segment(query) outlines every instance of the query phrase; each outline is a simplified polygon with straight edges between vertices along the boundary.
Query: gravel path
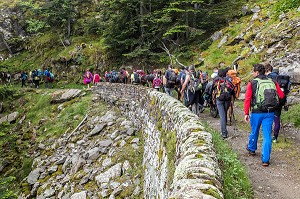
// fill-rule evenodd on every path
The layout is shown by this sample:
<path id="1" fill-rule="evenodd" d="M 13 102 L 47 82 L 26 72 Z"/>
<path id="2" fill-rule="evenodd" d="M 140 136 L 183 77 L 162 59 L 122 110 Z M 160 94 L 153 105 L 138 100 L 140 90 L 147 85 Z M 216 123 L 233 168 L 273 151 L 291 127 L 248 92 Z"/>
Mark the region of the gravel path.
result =
<path id="1" fill-rule="evenodd" d="M 243 115 L 242 111 L 235 107 L 235 113 L 237 121 L 237 130 L 234 131 L 233 125 L 228 127 L 229 135 L 227 141 L 237 153 L 241 162 L 244 164 L 248 171 L 252 184 L 254 192 L 254 198 L 260 199 L 264 199 L 268 198 L 273 199 L 300 199 L 300 131 L 290 126 L 286 126 L 280 134 L 278 143 L 273 144 L 273 146 L 270 163 L 269 167 L 263 167 L 261 164 L 261 139 L 259 139 L 258 145 L 258 149 L 256 152 L 257 156 L 250 156 L 245 149 L 248 140 L 249 130 L 249 126 L 243 122 Z M 208 108 L 203 112 L 205 113 L 200 114 L 200 118 L 210 123 L 211 126 L 220 132 L 220 125 L 219 118 L 214 118 L 210 117 Z M 283 140 L 285 136 L 286 141 Z"/>

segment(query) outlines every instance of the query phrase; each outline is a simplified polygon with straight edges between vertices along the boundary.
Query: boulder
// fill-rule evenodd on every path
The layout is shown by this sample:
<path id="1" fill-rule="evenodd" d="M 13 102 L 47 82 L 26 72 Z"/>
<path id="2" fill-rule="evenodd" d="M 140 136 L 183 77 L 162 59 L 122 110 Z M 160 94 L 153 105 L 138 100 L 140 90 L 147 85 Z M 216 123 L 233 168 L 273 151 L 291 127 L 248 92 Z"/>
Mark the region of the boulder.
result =
<path id="1" fill-rule="evenodd" d="M 93 136 L 98 134 L 108 125 L 105 123 L 101 123 L 103 124 L 99 124 L 94 127 L 94 129 L 90 132 L 88 136 Z"/>
<path id="2" fill-rule="evenodd" d="M 214 33 L 210 38 L 212 41 L 218 40 L 222 38 L 223 35 L 221 31 L 218 31 Z"/>
<path id="3" fill-rule="evenodd" d="M 70 199 L 86 199 L 87 195 L 86 191 L 81 191 L 83 192 L 76 193 L 72 195 Z"/>
<path id="4" fill-rule="evenodd" d="M 115 165 L 106 171 L 100 174 L 95 177 L 95 180 L 97 183 L 99 187 L 102 183 L 108 183 L 109 181 L 121 176 L 121 169 L 122 165 L 123 164 L 119 163 Z"/>
<path id="5" fill-rule="evenodd" d="M 14 112 L 1 118 L 0 119 L 0 124 L 4 123 L 2 122 L 7 122 L 12 123 L 10 122 L 16 121 L 17 118 L 19 114 L 18 112 Z"/>
<path id="6" fill-rule="evenodd" d="M 70 89 L 66 90 L 59 90 L 53 93 L 51 99 L 50 103 L 60 103 L 71 100 L 72 99 L 79 96 L 81 92 L 81 90 L 77 89 Z"/>
<path id="7" fill-rule="evenodd" d="M 31 185 L 34 185 L 37 181 L 40 175 L 41 171 L 41 169 L 39 168 L 37 168 L 32 171 L 30 173 L 27 178 L 27 182 Z"/>

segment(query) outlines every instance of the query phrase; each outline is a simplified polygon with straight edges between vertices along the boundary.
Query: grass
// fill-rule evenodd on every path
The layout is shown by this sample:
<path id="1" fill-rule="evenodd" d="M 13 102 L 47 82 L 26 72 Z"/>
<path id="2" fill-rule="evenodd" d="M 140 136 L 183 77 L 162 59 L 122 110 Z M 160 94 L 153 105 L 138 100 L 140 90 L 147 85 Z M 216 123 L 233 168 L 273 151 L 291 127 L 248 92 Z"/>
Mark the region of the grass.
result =
<path id="1" fill-rule="evenodd" d="M 282 111 L 281 118 L 283 123 L 290 123 L 294 125 L 295 127 L 300 128 L 300 104 L 295 104 L 297 105 L 290 106 L 288 111 Z"/>
<path id="2" fill-rule="evenodd" d="M 221 138 L 218 132 L 210 128 L 208 124 L 206 124 L 206 129 L 212 134 L 213 138 L 214 147 L 215 147 L 220 168 L 221 168 L 224 181 L 223 183 L 224 189 L 224 199 L 230 199 L 234 198 L 236 199 L 249 198 L 253 198 L 253 192 L 250 179 L 247 173 L 246 169 L 239 160 L 238 156 L 228 144 L 228 143 Z"/>

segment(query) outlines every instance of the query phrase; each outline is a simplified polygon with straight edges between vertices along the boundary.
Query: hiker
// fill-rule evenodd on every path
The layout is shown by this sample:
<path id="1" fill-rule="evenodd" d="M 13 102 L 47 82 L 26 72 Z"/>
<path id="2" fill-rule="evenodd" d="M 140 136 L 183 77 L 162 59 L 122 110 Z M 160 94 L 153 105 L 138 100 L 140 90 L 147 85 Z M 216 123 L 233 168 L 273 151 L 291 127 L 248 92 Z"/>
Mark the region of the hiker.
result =
<path id="1" fill-rule="evenodd" d="M 23 86 L 27 87 L 26 82 L 28 78 L 27 73 L 23 71 L 22 70 L 21 75 L 20 79 L 21 77 L 22 86 L 21 86 L 23 89 Z"/>
<path id="2" fill-rule="evenodd" d="M 244 121 L 249 122 L 250 120 L 251 127 L 251 131 L 248 142 L 247 149 L 250 155 L 256 155 L 255 151 L 257 150 L 257 143 L 259 134 L 260 126 L 262 125 L 263 138 L 262 149 L 262 154 L 261 158 L 262 162 L 262 166 L 266 167 L 269 166 L 270 155 L 272 148 L 272 125 L 274 118 L 274 110 L 278 105 L 279 101 L 278 97 L 283 100 L 284 94 L 281 90 L 277 82 L 267 78 L 265 74 L 265 69 L 264 65 L 260 64 L 253 64 L 253 73 L 254 79 L 247 84 L 245 97 L 244 104 Z M 250 118 L 249 112 L 250 106 L 252 111 Z"/>
<path id="3" fill-rule="evenodd" d="M 95 73 L 93 77 L 93 84 L 96 85 L 101 81 L 101 78 L 99 74 L 97 73 Z"/>
<path id="4" fill-rule="evenodd" d="M 43 75 L 45 84 L 45 88 L 48 88 L 49 86 L 50 76 L 50 72 L 46 69 L 45 68 Z"/>
<path id="5" fill-rule="evenodd" d="M 93 78 L 93 76 L 89 69 L 87 69 L 84 75 L 84 84 L 87 84 L 88 88 L 87 86 L 88 90 L 90 87 L 90 83 L 92 82 Z"/>
<path id="6" fill-rule="evenodd" d="M 199 74 L 195 71 L 195 66 L 191 65 L 190 67 L 189 65 L 189 71 L 186 75 L 184 83 L 183 83 L 181 91 L 180 91 L 182 96 L 183 95 L 185 91 L 187 99 L 187 107 L 191 106 L 192 110 L 193 113 L 197 115 L 199 114 L 199 104 L 200 90 L 202 89 L 202 85 L 199 78 Z"/>
<path id="7" fill-rule="evenodd" d="M 39 87 L 40 78 L 41 76 L 40 72 L 36 69 L 32 71 L 32 76 L 34 87 L 37 88 Z"/>
<path id="8" fill-rule="evenodd" d="M 229 80 L 226 76 L 227 69 L 223 69 L 218 71 L 218 76 L 214 79 L 212 87 L 213 93 L 214 98 L 215 96 L 217 108 L 220 116 L 221 131 L 221 135 L 224 140 L 228 137 L 227 124 L 227 114 L 230 104 L 232 97 L 234 94 L 234 86 Z"/>
<path id="9" fill-rule="evenodd" d="M 186 68 L 183 68 L 180 80 L 181 87 L 179 88 L 181 88 L 180 91 L 182 90 L 182 87 L 185 81 L 187 74 L 189 73 L 188 68 L 189 67 L 184 67 Z M 187 92 L 184 92 L 183 96 L 182 94 L 180 95 L 184 97 L 183 98 L 182 100 L 185 106 L 188 107 L 188 101 Z"/>
<path id="10" fill-rule="evenodd" d="M 218 77 L 217 76 L 217 74 L 216 73 L 212 73 L 211 76 L 211 77 L 206 85 L 203 96 L 204 102 L 204 106 L 208 106 L 209 104 L 209 102 L 212 96 L 212 89 L 214 78 Z"/>
<path id="11" fill-rule="evenodd" d="M 166 83 L 165 87 L 165 91 L 168 95 L 173 96 L 173 91 L 175 86 L 176 80 L 176 76 L 175 72 L 172 68 L 172 65 L 169 65 L 167 71 L 165 73 Z"/>
<path id="12" fill-rule="evenodd" d="M 153 80 L 152 87 L 158 91 L 159 91 L 160 87 L 161 87 L 162 81 L 158 76 L 158 74 L 155 74 L 155 78 Z"/>
<path id="13" fill-rule="evenodd" d="M 282 110 L 282 107 L 285 105 L 286 101 L 286 95 L 287 95 L 289 91 L 287 83 L 288 85 L 289 83 L 289 76 L 282 78 L 285 80 L 286 78 L 286 81 L 282 82 L 280 77 L 277 71 L 273 70 L 273 68 L 268 62 L 265 66 L 266 73 L 264 74 L 269 78 L 270 78 L 274 81 L 275 81 L 279 84 L 280 88 L 282 88 L 285 95 L 285 96 L 280 102 L 277 108 L 275 109 L 274 114 L 274 122 L 273 120 L 274 126 L 273 133 L 273 137 L 272 139 L 273 143 L 277 143 L 277 141 L 281 125 L 280 122 L 280 118 Z"/>

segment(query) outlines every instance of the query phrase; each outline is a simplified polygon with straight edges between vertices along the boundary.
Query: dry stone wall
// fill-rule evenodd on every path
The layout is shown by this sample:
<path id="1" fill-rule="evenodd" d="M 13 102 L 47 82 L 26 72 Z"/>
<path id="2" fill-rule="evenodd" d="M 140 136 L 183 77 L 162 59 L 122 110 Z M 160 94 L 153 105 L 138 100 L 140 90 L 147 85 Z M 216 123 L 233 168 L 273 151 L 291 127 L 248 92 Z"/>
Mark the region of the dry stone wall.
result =
<path id="1" fill-rule="evenodd" d="M 144 144 L 143 166 L 145 170 L 144 173 L 144 198 L 223 198 L 222 187 L 222 179 L 221 172 L 218 166 L 217 160 L 212 141 L 212 137 L 210 133 L 206 132 L 202 122 L 190 111 L 177 100 L 163 93 L 144 87 L 133 85 L 102 83 L 95 89 L 102 100 L 119 108 L 126 117 L 133 121 L 136 126 L 143 130 Z"/>

